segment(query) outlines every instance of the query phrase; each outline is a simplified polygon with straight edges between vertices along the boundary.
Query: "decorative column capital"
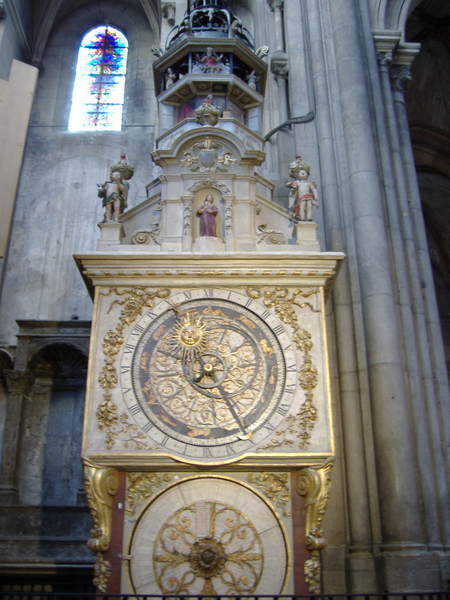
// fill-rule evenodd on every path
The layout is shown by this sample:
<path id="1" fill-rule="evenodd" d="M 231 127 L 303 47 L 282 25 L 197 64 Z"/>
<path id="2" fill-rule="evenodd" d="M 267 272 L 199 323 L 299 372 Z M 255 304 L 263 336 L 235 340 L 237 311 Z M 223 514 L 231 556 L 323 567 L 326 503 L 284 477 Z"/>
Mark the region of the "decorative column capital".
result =
<path id="1" fill-rule="evenodd" d="M 384 70 L 388 69 L 392 62 L 393 58 L 393 52 L 391 51 L 377 51 L 377 60 L 380 67 L 380 69 Z"/>
<path id="2" fill-rule="evenodd" d="M 38 377 L 33 381 L 32 389 L 33 395 L 44 395 L 48 394 L 52 387 L 53 383 L 53 379 L 50 377 Z"/>
<path id="3" fill-rule="evenodd" d="M 5 370 L 3 371 L 5 378 L 7 390 L 10 394 L 18 395 L 22 395 L 25 391 L 30 381 L 29 373 L 25 371 L 19 370 Z"/>
<path id="4" fill-rule="evenodd" d="M 273 12 L 276 10 L 280 10 L 282 9 L 284 4 L 284 0 L 267 0 L 267 1 L 272 12 Z"/>
<path id="5" fill-rule="evenodd" d="M 394 90 L 400 92 L 404 93 L 407 83 L 412 79 L 411 72 L 411 65 L 401 64 L 393 64 L 390 69 L 390 74 L 392 85 Z"/>

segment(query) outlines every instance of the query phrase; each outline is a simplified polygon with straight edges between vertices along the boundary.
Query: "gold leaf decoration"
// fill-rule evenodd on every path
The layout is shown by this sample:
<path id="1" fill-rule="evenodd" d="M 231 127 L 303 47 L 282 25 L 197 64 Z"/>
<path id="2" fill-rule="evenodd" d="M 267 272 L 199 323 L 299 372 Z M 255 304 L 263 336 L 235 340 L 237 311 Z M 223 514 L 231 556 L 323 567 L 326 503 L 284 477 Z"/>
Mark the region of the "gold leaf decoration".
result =
<path id="1" fill-rule="evenodd" d="M 289 477 L 288 473 L 259 472 L 261 473 L 250 473 L 247 478 L 249 482 L 262 491 L 263 494 L 277 507 L 281 510 L 284 516 L 289 516 L 288 506 L 289 500 Z"/>
<path id="2" fill-rule="evenodd" d="M 90 533 L 91 537 L 87 543 L 88 547 L 95 552 L 100 552 L 108 550 L 111 536 L 112 504 L 113 498 L 117 491 L 119 483 L 118 471 L 113 468 L 106 468 L 98 467 L 86 461 L 84 472 L 85 472 L 85 487 L 86 495 L 93 519 L 94 525 Z"/>
<path id="3" fill-rule="evenodd" d="M 103 555 L 100 551 L 96 556 L 96 561 L 94 567 L 94 574 L 93 583 L 96 588 L 101 592 L 105 593 L 107 589 L 107 583 L 110 576 L 112 572 L 111 565 L 109 561 L 105 560 Z"/>
<path id="4" fill-rule="evenodd" d="M 310 558 L 306 561 L 304 567 L 305 579 L 309 587 L 309 591 L 315 594 L 321 592 L 321 575 L 320 550 L 325 547 L 325 540 L 322 528 L 322 523 L 328 501 L 331 482 L 331 472 L 334 463 L 332 459 L 329 459 L 320 466 L 315 468 L 305 468 L 300 471 L 297 486 L 297 491 L 305 500 L 305 545 L 311 554 Z"/>
<path id="5" fill-rule="evenodd" d="M 174 475 L 170 473 L 129 473 L 127 476 L 128 483 L 127 492 L 127 512 L 134 514 L 138 504 L 143 500 L 148 499 L 155 495 L 157 491 L 173 480 Z"/>
<path id="6" fill-rule="evenodd" d="M 298 412 L 294 415 L 290 415 L 285 419 L 268 444 L 264 446 L 264 450 L 284 446 L 296 446 L 301 449 L 305 449 L 309 445 L 314 427 L 318 417 L 317 409 L 314 405 L 314 390 L 318 383 L 318 372 L 312 361 L 311 353 L 313 346 L 312 337 L 310 333 L 300 326 L 295 307 L 302 309 L 307 308 L 315 312 L 319 312 L 310 303 L 301 302 L 301 298 L 308 297 L 317 293 L 318 289 L 302 290 L 290 290 L 284 287 L 266 288 L 251 288 L 246 290 L 248 296 L 253 299 L 262 300 L 267 308 L 272 309 L 281 320 L 292 328 L 293 340 L 298 350 L 302 354 L 303 362 L 298 373 L 299 386 L 304 390 L 305 398 Z"/>
<path id="7" fill-rule="evenodd" d="M 107 331 L 103 339 L 103 353 L 105 357 L 98 379 L 101 387 L 105 390 L 103 400 L 97 409 L 96 414 L 99 429 L 105 433 L 105 445 L 110 450 L 115 444 L 116 440 L 122 441 L 125 448 L 148 449 L 149 445 L 145 434 L 141 432 L 138 426 L 130 422 L 128 413 L 119 413 L 118 407 L 112 398 L 111 390 L 117 386 L 119 380 L 115 360 L 124 342 L 124 330 L 140 316 L 145 308 L 153 308 L 156 299 L 167 298 L 171 292 L 167 289 L 151 289 L 142 287 L 120 289 L 112 288 L 101 293 L 104 297 L 113 294 L 118 297 L 109 305 L 108 313 L 117 305 L 122 306 L 115 328 Z"/>

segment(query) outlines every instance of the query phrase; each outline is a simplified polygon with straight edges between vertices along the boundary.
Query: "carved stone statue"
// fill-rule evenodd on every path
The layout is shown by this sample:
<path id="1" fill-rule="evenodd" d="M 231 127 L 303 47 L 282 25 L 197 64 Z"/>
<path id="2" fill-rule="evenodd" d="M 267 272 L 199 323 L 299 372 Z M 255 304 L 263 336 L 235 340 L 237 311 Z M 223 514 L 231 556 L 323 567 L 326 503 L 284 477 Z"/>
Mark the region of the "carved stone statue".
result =
<path id="1" fill-rule="evenodd" d="M 296 155 L 295 160 L 289 165 L 289 174 L 293 179 L 285 185 L 290 188 L 289 199 L 289 207 L 292 212 L 293 217 L 295 221 L 312 221 L 312 206 L 318 206 L 318 194 L 316 184 L 310 181 L 310 167 L 305 163 L 300 155 Z"/>
<path id="2" fill-rule="evenodd" d="M 98 192 L 98 196 L 103 199 L 102 204 L 105 210 L 104 217 L 104 222 L 118 221 L 120 216 L 127 206 L 127 200 L 128 196 L 129 184 L 127 180 L 131 179 L 134 173 L 134 169 L 128 164 L 126 155 L 122 154 L 118 163 L 111 167 L 110 175 L 110 179 L 101 184 L 97 184 Z"/>
<path id="3" fill-rule="evenodd" d="M 201 237 L 205 236 L 210 237 L 217 237 L 216 232 L 216 217 L 218 212 L 218 208 L 214 205 L 214 199 L 212 194 L 208 193 L 205 198 L 204 202 L 199 208 L 196 213 L 199 218 L 200 232 Z"/>
<path id="4" fill-rule="evenodd" d="M 253 70 L 246 76 L 248 86 L 252 89 L 256 90 L 257 88 L 257 76 L 255 70 Z"/>
<path id="5" fill-rule="evenodd" d="M 208 125 L 212 126 L 216 125 L 219 119 L 221 112 L 219 108 L 213 104 L 213 97 L 210 93 L 204 100 L 200 107 L 195 110 L 196 120 L 203 125 Z"/>
<path id="6" fill-rule="evenodd" d="M 224 55 L 216 53 L 213 47 L 206 47 L 206 53 L 201 56 L 197 55 L 196 54 L 194 66 L 194 71 L 198 70 L 204 73 L 218 73 L 224 71 L 225 66 L 222 60 Z"/>
<path id="7" fill-rule="evenodd" d="M 177 80 L 177 76 L 173 69 L 169 67 L 166 72 L 165 77 L 165 85 L 166 89 L 170 88 L 176 81 Z"/>

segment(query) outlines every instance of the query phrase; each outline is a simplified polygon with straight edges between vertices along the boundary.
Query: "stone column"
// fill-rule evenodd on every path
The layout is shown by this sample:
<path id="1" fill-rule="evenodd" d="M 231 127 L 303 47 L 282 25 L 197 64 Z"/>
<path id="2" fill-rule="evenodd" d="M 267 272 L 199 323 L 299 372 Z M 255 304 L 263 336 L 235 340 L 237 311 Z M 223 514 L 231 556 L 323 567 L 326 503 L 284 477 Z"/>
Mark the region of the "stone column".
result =
<path id="1" fill-rule="evenodd" d="M 373 114 L 367 81 L 365 56 L 360 34 L 361 24 L 359 3 L 347 0 L 336 0 L 328 5 L 332 21 L 341 117 L 344 134 L 342 150 L 345 154 L 347 170 L 344 176 L 347 187 L 351 219 L 350 226 L 354 234 L 355 255 L 365 339 L 359 340 L 365 348 L 374 440 L 383 544 L 384 550 L 422 549 L 424 540 L 421 507 L 416 482 L 416 456 L 411 432 L 412 426 L 408 410 L 402 361 L 401 330 L 398 319 L 390 247 L 382 200 L 383 192 L 380 182 L 380 166 L 377 159 L 377 140 L 373 133 Z"/>
<path id="2" fill-rule="evenodd" d="M 395 126 L 395 134 L 398 141 L 398 158 L 404 173 L 404 190 L 401 199 L 406 231 L 405 243 L 409 245 L 410 266 L 409 271 L 413 287 L 414 306 L 417 325 L 417 340 L 422 369 L 422 377 L 425 394 L 424 401 L 417 406 L 419 427 L 417 432 L 427 437 L 428 445 L 424 449 L 419 438 L 420 455 L 431 447 L 429 462 L 423 467 L 426 472 L 423 476 L 428 497 L 432 493 L 432 498 L 427 498 L 427 503 L 437 504 L 440 514 L 436 516 L 437 522 L 429 540 L 434 547 L 440 548 L 448 542 L 450 534 L 450 524 L 446 516 L 448 510 L 447 501 L 449 491 L 448 466 L 443 449 L 448 447 L 447 438 L 450 427 L 449 416 L 447 411 L 449 394 L 446 365 L 438 310 L 436 300 L 421 203 L 417 180 L 404 98 L 405 83 L 410 79 L 410 63 L 415 53 L 410 58 L 406 65 L 404 53 L 401 48 L 399 52 L 402 63 L 393 65 L 391 69 L 392 91 L 392 119 Z M 440 540 L 439 531 L 442 526 L 445 536 Z"/>
<path id="3" fill-rule="evenodd" d="M 48 420 L 53 379 L 50 374 L 39 374 L 34 381 L 29 394 L 24 399 L 23 415 L 27 418 L 23 422 L 20 445 L 22 450 L 18 472 L 18 481 L 21 492 L 21 503 L 28 505 L 38 505 L 42 503 L 43 481 L 45 447 L 47 442 Z M 21 485 L 23 481 L 27 485 Z"/>
<path id="4" fill-rule="evenodd" d="M 28 374 L 24 371 L 10 370 L 5 370 L 4 373 L 6 381 L 8 396 L 6 410 L 6 414 L 2 457 L 3 455 L 3 460 L 0 469 L 0 504 L 6 505 L 18 503 L 17 468 L 19 454 L 23 398 L 29 382 Z"/>
<path id="5" fill-rule="evenodd" d="M 347 252 L 348 256 L 342 267 L 333 289 L 333 300 L 338 376 L 336 381 L 342 424 L 340 435 L 345 467 L 337 466 L 345 469 L 346 503 L 341 499 L 340 509 L 347 512 L 330 514 L 330 518 L 345 520 L 348 524 L 348 564 L 350 576 L 349 589 L 344 581 L 339 584 L 335 581 L 342 568 L 330 567 L 330 577 L 334 581 L 328 585 L 326 571 L 323 576 L 327 591 L 336 593 L 346 591 L 358 592 L 377 589 L 376 572 L 372 552 L 372 545 L 377 535 L 377 490 L 367 473 L 373 464 L 373 449 L 370 429 L 367 425 L 367 390 L 358 364 L 357 331 L 355 325 L 358 309 L 352 297 L 352 275 L 355 259 L 350 242 L 345 239 L 345 205 L 347 201 L 346 187 L 339 185 L 337 157 L 335 142 L 339 134 L 337 124 L 331 110 L 333 101 L 328 80 L 327 62 L 324 53 L 328 49 L 323 36 L 329 33 L 331 38 L 332 26 L 323 13 L 317 0 L 310 0 L 307 4 L 308 29 L 310 34 L 312 75 L 317 116 L 315 121 L 321 169 L 320 188 L 326 234 L 326 250 Z M 337 562 L 334 556 L 329 562 Z M 332 498 L 335 493 L 332 488 Z"/>

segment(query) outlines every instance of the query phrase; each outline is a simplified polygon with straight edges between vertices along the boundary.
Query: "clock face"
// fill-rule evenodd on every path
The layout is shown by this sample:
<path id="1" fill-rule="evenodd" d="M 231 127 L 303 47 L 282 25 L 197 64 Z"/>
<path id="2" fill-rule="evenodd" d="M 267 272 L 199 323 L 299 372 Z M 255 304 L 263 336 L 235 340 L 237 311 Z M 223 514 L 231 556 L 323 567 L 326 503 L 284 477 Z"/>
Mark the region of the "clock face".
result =
<path id="1" fill-rule="evenodd" d="M 247 486 L 223 477 L 202 476 L 182 481 L 170 487 L 148 504 L 134 525 L 125 553 L 129 556 L 128 571 L 132 593 L 162 595 L 185 594 L 195 596 L 202 594 L 229 596 L 252 594 L 282 594 L 289 580 L 290 544 L 282 522 L 263 497 Z"/>
<path id="2" fill-rule="evenodd" d="M 270 434 L 289 409 L 289 396 L 294 386 L 290 373 L 295 371 L 295 357 L 284 327 L 261 305 L 235 292 L 229 292 L 227 298 L 218 290 L 206 296 L 188 299 L 183 293 L 172 297 L 171 302 L 163 301 L 137 323 L 125 348 L 122 361 L 122 389 L 130 411 L 144 431 L 155 441 L 168 450 L 184 457 L 213 459 L 229 458 L 255 449 L 256 443 Z M 265 320 L 268 312 L 270 319 Z"/>

